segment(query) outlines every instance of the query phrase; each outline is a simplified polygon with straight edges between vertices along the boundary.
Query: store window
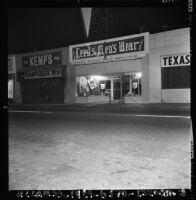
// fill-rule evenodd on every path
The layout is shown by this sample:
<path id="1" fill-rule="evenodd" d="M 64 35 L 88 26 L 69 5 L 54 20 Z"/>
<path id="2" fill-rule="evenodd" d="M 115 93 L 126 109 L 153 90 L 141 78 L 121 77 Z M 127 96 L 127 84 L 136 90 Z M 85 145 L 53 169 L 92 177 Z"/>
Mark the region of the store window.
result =
<path id="1" fill-rule="evenodd" d="M 179 66 L 177 67 L 162 67 L 161 71 L 162 79 L 162 89 L 175 89 L 186 88 L 190 88 L 190 66 Z"/>
<path id="2" fill-rule="evenodd" d="M 103 95 L 108 96 L 108 91 L 110 88 L 110 81 L 109 77 L 105 76 L 92 76 L 88 75 L 90 76 L 79 76 L 76 78 L 77 90 L 77 96 L 84 96 L 99 95 Z"/>
<path id="3" fill-rule="evenodd" d="M 77 84 L 76 92 L 76 96 L 80 97 L 81 96 L 94 96 L 96 95 L 107 96 L 111 95 L 112 100 L 113 99 L 120 99 L 121 97 L 121 89 L 122 91 L 122 97 L 126 95 L 136 96 L 140 96 L 141 94 L 141 73 L 127 73 L 123 75 L 122 74 L 110 75 L 106 75 L 108 76 L 101 75 L 77 76 L 76 79 L 76 86 Z M 122 77 L 122 83 L 121 80 L 121 75 Z"/>
<path id="4" fill-rule="evenodd" d="M 11 103 L 13 100 L 14 94 L 14 90 L 13 86 L 14 88 L 13 79 L 9 79 L 8 82 L 8 99 Z"/>

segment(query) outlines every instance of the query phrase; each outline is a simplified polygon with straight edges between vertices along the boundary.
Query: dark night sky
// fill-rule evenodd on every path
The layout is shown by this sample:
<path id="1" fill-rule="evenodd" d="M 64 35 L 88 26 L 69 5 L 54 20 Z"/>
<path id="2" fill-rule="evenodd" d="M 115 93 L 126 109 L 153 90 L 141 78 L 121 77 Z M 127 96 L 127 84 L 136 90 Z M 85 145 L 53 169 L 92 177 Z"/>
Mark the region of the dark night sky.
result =
<path id="1" fill-rule="evenodd" d="M 8 8 L 8 54 L 29 52 L 37 50 L 49 49 L 67 46 L 72 44 L 76 44 L 85 42 L 84 32 L 82 20 L 79 8 L 69 7 L 71 8 Z M 125 8 L 113 7 L 108 10 L 112 17 L 110 21 L 112 28 L 109 28 L 108 38 L 118 37 L 128 35 L 140 33 L 140 28 L 142 25 L 142 31 L 147 32 L 154 33 L 163 31 L 162 26 L 168 26 L 168 30 L 186 27 L 188 27 L 189 23 L 187 9 L 183 7 L 132 7 Z"/>

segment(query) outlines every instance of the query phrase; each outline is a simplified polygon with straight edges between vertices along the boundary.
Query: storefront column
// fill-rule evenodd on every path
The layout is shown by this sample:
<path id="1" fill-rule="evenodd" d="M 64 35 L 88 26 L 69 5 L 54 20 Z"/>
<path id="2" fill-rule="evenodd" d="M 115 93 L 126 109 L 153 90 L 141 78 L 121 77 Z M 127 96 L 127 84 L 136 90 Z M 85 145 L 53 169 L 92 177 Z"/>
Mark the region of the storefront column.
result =
<path id="1" fill-rule="evenodd" d="M 131 95 L 132 93 L 132 80 L 130 75 L 129 84 L 129 91 Z"/>
<path id="2" fill-rule="evenodd" d="M 119 78 L 120 80 L 120 101 L 122 102 L 123 101 L 122 88 L 122 76 L 121 74 Z"/>
<path id="3" fill-rule="evenodd" d="M 111 100 L 113 100 L 113 78 L 112 76 L 110 80 L 111 82 L 111 86 L 110 90 Z"/>
<path id="4" fill-rule="evenodd" d="M 150 81 L 149 64 L 149 54 L 145 54 L 147 55 L 141 60 L 141 65 L 142 79 L 141 92 L 142 102 L 140 103 L 150 103 Z"/>
<path id="5" fill-rule="evenodd" d="M 75 103 L 75 89 L 76 81 L 75 70 L 75 66 L 69 65 L 67 65 L 65 71 L 66 69 L 65 77 L 64 98 L 64 103 Z"/>

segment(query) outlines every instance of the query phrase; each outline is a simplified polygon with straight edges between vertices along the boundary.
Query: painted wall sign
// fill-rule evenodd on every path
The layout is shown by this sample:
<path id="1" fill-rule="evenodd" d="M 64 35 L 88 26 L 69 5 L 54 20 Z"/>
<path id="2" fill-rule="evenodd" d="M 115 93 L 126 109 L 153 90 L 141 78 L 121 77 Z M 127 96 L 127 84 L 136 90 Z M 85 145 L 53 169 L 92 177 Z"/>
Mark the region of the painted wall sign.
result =
<path id="1" fill-rule="evenodd" d="M 161 56 L 161 67 L 168 67 L 183 66 L 189 66 L 190 64 L 190 55 L 189 53 L 185 53 L 183 54 L 179 54 L 171 55 Z"/>
<path id="2" fill-rule="evenodd" d="M 139 34 L 131 36 L 121 37 L 113 39 L 88 43 L 85 44 L 73 45 L 69 47 L 70 59 L 70 63 L 75 64 L 87 64 L 99 62 L 105 62 L 123 60 L 139 58 L 146 56 L 144 55 L 149 52 L 149 33 L 142 33 L 144 34 Z"/>
<path id="3" fill-rule="evenodd" d="M 54 66 L 61 65 L 62 63 L 61 52 L 59 51 L 55 52 L 47 53 L 38 54 L 40 55 L 23 56 L 22 58 L 22 62 L 23 68 L 30 68 L 41 67 Z"/>
<path id="4" fill-rule="evenodd" d="M 16 60 L 15 56 L 8 56 L 8 74 L 11 74 L 16 73 Z"/>
<path id="5" fill-rule="evenodd" d="M 46 78 L 57 77 L 61 77 L 63 76 L 62 67 L 52 67 L 50 68 L 40 69 L 24 70 L 22 71 L 20 76 L 21 76 L 21 78 L 25 79 L 29 79 Z"/>

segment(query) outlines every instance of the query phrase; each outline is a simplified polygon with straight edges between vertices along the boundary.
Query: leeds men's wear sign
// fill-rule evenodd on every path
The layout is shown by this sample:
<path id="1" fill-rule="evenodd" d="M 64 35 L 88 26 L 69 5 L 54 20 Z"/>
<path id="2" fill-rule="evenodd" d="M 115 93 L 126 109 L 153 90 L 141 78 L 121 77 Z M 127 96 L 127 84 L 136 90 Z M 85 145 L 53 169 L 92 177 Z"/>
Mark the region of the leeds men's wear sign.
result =
<path id="1" fill-rule="evenodd" d="M 41 67 L 54 66 L 61 65 L 62 63 L 61 52 L 59 51 L 56 52 L 46 53 L 39 54 L 37 55 L 23 56 L 22 58 L 22 62 L 23 68 L 30 68 Z"/>
<path id="2" fill-rule="evenodd" d="M 75 64 L 87 64 L 99 62 L 106 62 L 122 60 L 141 58 L 145 56 L 145 54 L 149 52 L 149 33 L 142 33 L 144 34 L 140 34 L 132 36 L 121 37 L 107 40 L 88 43 L 85 44 L 73 45 L 69 47 L 70 59 L 70 63 Z"/>

